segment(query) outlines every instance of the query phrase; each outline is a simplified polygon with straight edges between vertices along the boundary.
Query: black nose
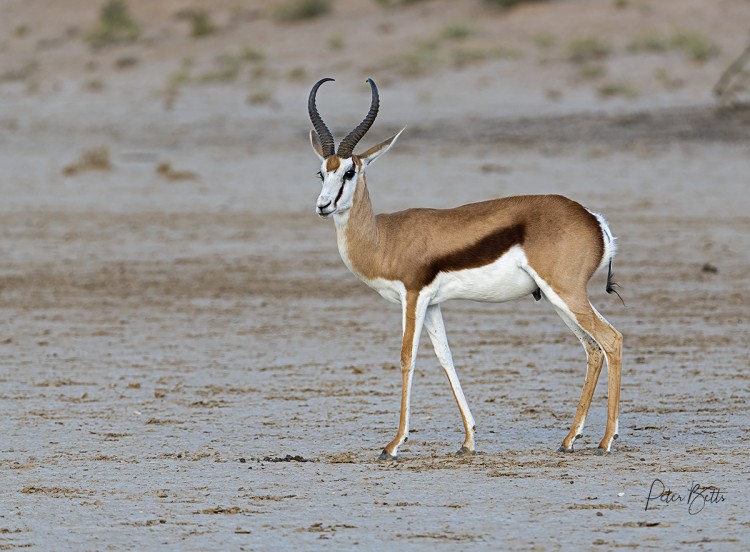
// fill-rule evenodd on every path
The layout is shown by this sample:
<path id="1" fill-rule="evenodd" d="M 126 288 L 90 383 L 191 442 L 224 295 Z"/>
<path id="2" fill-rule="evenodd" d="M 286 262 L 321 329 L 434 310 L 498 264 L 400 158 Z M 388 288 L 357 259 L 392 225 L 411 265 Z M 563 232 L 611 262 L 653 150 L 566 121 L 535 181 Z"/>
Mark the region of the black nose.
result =
<path id="1" fill-rule="evenodd" d="M 318 209 L 321 210 L 325 209 L 326 208 L 331 205 L 331 201 L 330 200 L 324 205 L 318 205 Z"/>

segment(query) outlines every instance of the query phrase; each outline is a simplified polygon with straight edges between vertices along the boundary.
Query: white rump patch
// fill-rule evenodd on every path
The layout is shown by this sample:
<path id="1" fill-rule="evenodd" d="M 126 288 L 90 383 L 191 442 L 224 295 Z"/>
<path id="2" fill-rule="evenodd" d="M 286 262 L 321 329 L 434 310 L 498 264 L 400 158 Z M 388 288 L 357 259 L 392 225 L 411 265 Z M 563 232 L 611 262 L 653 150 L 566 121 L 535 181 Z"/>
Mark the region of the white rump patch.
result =
<path id="1" fill-rule="evenodd" d="M 605 218 L 600 214 L 588 211 L 595 216 L 599 223 L 603 235 L 604 251 L 603 257 L 598 269 L 600 269 L 608 265 L 609 261 L 613 258 L 616 253 L 617 249 L 616 239 L 613 235 Z"/>

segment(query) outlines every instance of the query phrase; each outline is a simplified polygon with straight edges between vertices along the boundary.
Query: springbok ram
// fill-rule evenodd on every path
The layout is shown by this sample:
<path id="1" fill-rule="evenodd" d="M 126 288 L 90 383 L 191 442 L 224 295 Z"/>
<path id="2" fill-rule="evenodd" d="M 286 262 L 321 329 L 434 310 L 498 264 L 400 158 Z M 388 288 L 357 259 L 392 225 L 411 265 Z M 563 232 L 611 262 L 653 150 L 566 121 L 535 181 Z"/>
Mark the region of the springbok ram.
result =
<path id="1" fill-rule="evenodd" d="M 618 409 L 620 392 L 622 335 L 605 320 L 589 302 L 587 282 L 599 268 L 609 267 L 606 292 L 613 293 L 612 260 L 617 247 L 606 220 L 563 195 L 534 195 L 498 198 L 449 209 L 414 208 L 394 213 L 374 215 L 365 178 L 365 169 L 393 146 L 402 131 L 357 155 L 352 151 L 373 124 L 379 108 L 379 94 L 373 79 L 368 79 L 372 95 L 371 106 L 364 120 L 335 147 L 333 136 L 316 109 L 316 95 L 321 84 L 334 79 L 326 78 L 313 85 L 307 105 L 314 129 L 310 134 L 311 145 L 321 162 L 319 176 L 323 185 L 315 207 L 319 216 L 334 220 L 339 252 L 348 270 L 390 302 L 401 303 L 403 337 L 401 351 L 402 392 L 399 425 L 395 438 L 384 447 L 380 459 L 396 459 L 399 446 L 408 439 L 411 388 L 421 330 L 425 325 L 438 359 L 446 373 L 459 408 L 466 434 L 458 454 L 475 452 L 475 423 L 455 371 L 439 305 L 452 298 L 488 302 L 505 302 L 533 294 L 538 301 L 543 295 L 582 343 L 588 357 L 583 389 L 572 426 L 558 451 L 572 452 L 575 439 L 579 438 L 605 357 L 608 365 L 608 412 L 605 434 L 598 446 L 597 454 L 608 453 L 618 434 Z"/>

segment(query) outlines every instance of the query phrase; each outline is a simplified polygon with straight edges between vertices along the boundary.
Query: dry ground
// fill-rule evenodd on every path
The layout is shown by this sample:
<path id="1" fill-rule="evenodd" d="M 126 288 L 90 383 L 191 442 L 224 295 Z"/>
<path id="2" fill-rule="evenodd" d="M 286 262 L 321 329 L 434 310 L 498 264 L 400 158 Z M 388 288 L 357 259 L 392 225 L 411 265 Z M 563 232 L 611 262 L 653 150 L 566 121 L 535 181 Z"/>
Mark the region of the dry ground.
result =
<path id="1" fill-rule="evenodd" d="M 99 14 L 94 2 L 6 0 L 0 9 L 0 408 L 4 421 L 0 452 L 0 549 L 105 550 L 109 549 L 252 550 L 404 546 L 413 549 L 677 549 L 742 550 L 750 543 L 748 266 L 750 262 L 750 115 L 743 109 L 717 111 L 710 88 L 747 40 L 750 3 L 743 1 L 540 2 L 501 12 L 478 2 L 425 1 L 387 7 L 372 1 L 336 2 L 329 17 L 298 23 L 278 23 L 268 3 L 214 2 L 209 13 L 218 30 L 203 39 L 191 38 L 189 22 L 174 14 L 199 2 L 127 2 L 143 30 L 137 42 L 92 50 L 83 39 Z M 592 455 L 605 426 L 606 385 L 599 384 L 583 439 L 572 456 L 554 452 L 570 425 L 583 381 L 585 353 L 548 305 L 528 299 L 504 305 L 453 303 L 443 307 L 457 368 L 478 424 L 478 456 L 453 457 L 462 439 L 459 414 L 427 341 L 423 341 L 414 386 L 413 433 L 398 462 L 377 463 L 377 453 L 395 432 L 399 394 L 399 312 L 349 275 L 337 255 L 332 225 L 314 216 L 317 163 L 307 144 L 306 96 L 312 81 L 329 74 L 338 79 L 321 90 L 320 109 L 335 131 L 347 131 L 362 115 L 369 99 L 362 77 L 372 74 L 381 86 L 382 114 L 366 141 L 372 144 L 403 124 L 410 125 L 397 147 L 368 172 L 376 210 L 395 210 L 417 205 L 441 207 L 516 193 L 563 193 L 606 215 L 620 242 L 615 269 L 627 307 L 604 293 L 604 274 L 592 281 L 592 300 L 625 337 L 620 439 L 609 457 Z M 674 46 L 658 52 L 632 52 L 635 38 L 662 39 L 689 29 L 719 48 L 701 63 Z M 573 42 L 594 37 L 609 50 L 582 63 L 570 60 Z M 684 500 L 644 506 L 657 477 Z M 723 501 L 705 502 L 687 502 L 691 484 L 719 487 Z M 236 73 L 205 77 L 243 49 Z M 99 147 L 99 160 L 81 152 Z"/>

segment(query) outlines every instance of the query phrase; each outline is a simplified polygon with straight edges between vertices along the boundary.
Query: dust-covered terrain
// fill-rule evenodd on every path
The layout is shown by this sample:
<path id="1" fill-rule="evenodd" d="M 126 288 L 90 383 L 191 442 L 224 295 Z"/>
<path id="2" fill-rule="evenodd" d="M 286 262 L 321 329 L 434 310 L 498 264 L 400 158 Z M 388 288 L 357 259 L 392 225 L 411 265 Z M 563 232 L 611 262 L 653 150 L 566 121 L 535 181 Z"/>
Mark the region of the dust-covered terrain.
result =
<path id="1" fill-rule="evenodd" d="M 750 110 L 717 104 L 710 89 L 747 42 L 750 3 L 742 0 L 716 2 L 534 2 L 503 11 L 482 2 L 334 2 L 328 15 L 289 22 L 271 8 L 286 3 L 212 2 L 208 36 L 191 35 L 193 1 L 127 2 L 140 30 L 138 38 L 94 48 L 87 36 L 99 16 L 98 3 L 7 0 L 0 9 L 0 409 L 4 420 L 0 448 L 0 550 L 115 550 L 119 549 L 240 550 L 403 547 L 411 549 L 747 549 L 750 542 L 750 360 L 750 283 Z M 400 392 L 400 311 L 358 282 L 340 262 L 332 224 L 315 216 L 318 162 L 309 147 L 306 99 L 311 83 L 328 74 L 338 79 L 319 92 L 319 109 L 339 138 L 362 118 L 369 102 L 366 75 L 379 82 L 382 113 L 362 145 L 374 144 L 407 124 L 397 146 L 367 172 L 375 211 L 452 206 L 502 195 L 560 192 L 605 215 L 619 241 L 614 270 L 625 304 L 604 292 L 606 273 L 591 280 L 591 301 L 625 337 L 620 435 L 609 456 L 594 456 L 606 420 L 606 369 L 596 393 L 584 433 L 573 455 L 555 452 L 573 419 L 585 372 L 585 352 L 549 305 L 530 298 L 497 306 L 459 301 L 442 307 L 454 359 L 477 424 L 477 456 L 454 457 L 464 435 L 454 398 L 426 337 L 421 344 L 414 384 L 411 433 L 396 462 L 377 462 L 378 453 L 396 432 Z M 703 60 L 673 37 L 689 31 L 708 40 Z M 224 55 L 244 51 L 228 66 Z"/>

